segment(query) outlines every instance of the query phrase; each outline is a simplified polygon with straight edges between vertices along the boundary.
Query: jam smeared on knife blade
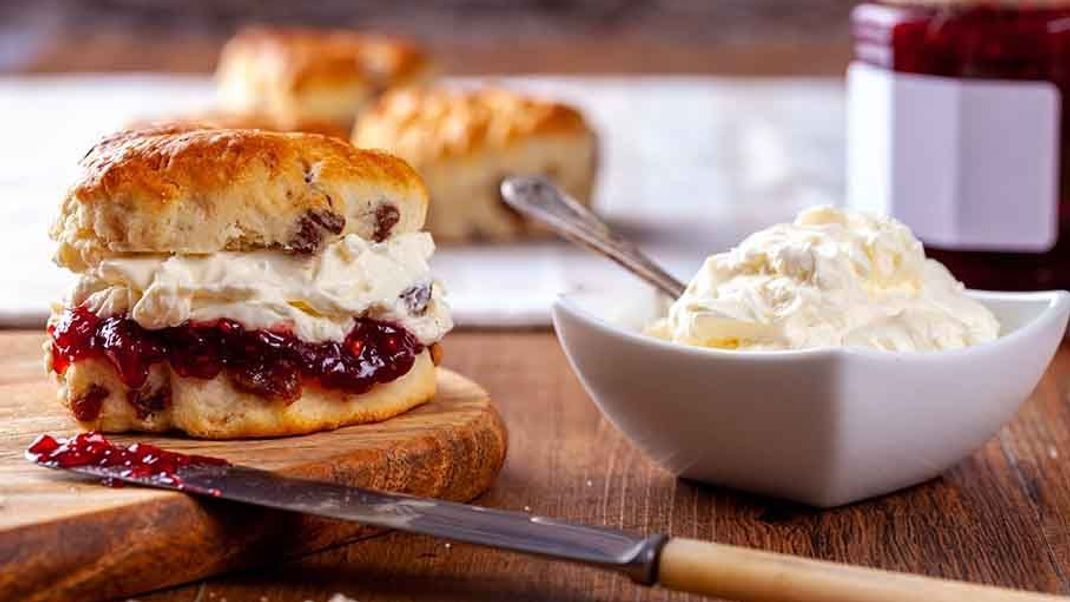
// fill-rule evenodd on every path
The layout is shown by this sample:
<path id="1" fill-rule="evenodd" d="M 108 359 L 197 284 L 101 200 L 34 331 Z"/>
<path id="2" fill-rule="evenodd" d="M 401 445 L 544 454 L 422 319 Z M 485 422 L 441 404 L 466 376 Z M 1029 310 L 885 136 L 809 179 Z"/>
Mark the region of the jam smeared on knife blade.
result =
<path id="1" fill-rule="evenodd" d="M 289 332 L 246 329 L 238 323 L 230 320 L 184 325 L 149 331 L 123 315 L 101 318 L 82 306 L 65 312 L 55 324 L 49 326 L 53 370 L 62 375 L 72 363 L 87 359 L 103 359 L 114 367 L 121 381 L 134 392 L 146 386 L 152 365 L 166 361 L 180 377 L 212 379 L 224 371 L 236 388 L 270 400 L 295 401 L 309 382 L 355 394 L 366 392 L 375 384 L 393 381 L 409 371 L 423 347 L 411 333 L 397 325 L 359 317 L 345 341 L 316 343 L 302 341 Z M 127 396 L 132 403 L 148 400 L 164 405 L 168 399 L 147 394 Z M 86 404 L 83 420 L 94 420 L 100 404 Z"/>
<path id="2" fill-rule="evenodd" d="M 45 466 L 60 468 L 96 467 L 120 469 L 121 476 L 147 480 L 156 483 L 184 488 L 180 473 L 183 469 L 208 466 L 229 466 L 228 462 L 222 459 L 167 451 L 149 444 L 135 443 L 124 447 L 113 443 L 97 432 L 87 432 L 65 439 L 41 434 L 26 450 L 27 459 Z M 115 481 L 105 479 L 105 484 L 116 485 Z"/>

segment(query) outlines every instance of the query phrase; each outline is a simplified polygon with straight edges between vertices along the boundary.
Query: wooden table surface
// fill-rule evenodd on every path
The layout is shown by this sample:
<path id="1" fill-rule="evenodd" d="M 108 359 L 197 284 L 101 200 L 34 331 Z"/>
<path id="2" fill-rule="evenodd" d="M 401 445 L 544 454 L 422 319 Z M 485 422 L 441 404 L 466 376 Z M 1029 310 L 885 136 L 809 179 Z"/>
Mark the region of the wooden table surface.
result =
<path id="1" fill-rule="evenodd" d="M 1070 593 L 1070 346 L 1064 346 L 1041 384 L 1010 425 L 978 452 L 941 478 L 905 491 L 838 509 L 821 511 L 678 480 L 650 463 L 602 418 L 573 375 L 551 332 L 465 332 L 461 331 L 447 339 L 445 364 L 483 384 L 497 402 L 510 432 L 508 458 L 499 479 L 479 504 L 643 532 L 664 532 L 877 567 L 1052 592 Z M 326 601 L 339 592 L 362 602 L 390 600 L 681 600 L 687 597 L 634 586 L 622 578 L 594 570 L 395 532 L 281 564 L 138 597 L 142 602 Z"/>

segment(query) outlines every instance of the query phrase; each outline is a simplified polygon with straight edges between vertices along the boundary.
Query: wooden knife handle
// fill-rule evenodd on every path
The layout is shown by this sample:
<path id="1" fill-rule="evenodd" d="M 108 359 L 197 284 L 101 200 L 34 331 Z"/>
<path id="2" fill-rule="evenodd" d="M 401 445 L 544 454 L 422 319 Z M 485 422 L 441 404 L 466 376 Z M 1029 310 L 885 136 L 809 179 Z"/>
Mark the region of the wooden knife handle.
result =
<path id="1" fill-rule="evenodd" d="M 672 538 L 662 548 L 658 565 L 658 583 L 666 588 L 745 602 L 897 602 L 908 600 L 923 600 L 930 602 L 1060 601 L 1067 602 L 1070 598 L 846 565 L 727 545 L 679 538 Z"/>

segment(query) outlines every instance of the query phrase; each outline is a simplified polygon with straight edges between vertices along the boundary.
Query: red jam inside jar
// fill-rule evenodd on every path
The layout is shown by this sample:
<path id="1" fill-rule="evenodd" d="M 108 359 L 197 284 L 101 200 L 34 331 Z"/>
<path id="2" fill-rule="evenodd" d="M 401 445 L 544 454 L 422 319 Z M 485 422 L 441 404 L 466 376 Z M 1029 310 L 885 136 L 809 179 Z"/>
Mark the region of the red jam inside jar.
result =
<path id="1" fill-rule="evenodd" d="M 978 2 L 965 0 L 930 2 L 871 2 L 857 6 L 852 14 L 852 26 L 857 61 L 895 72 L 970 80 L 1039 81 L 1050 82 L 1061 92 L 1061 111 L 1057 240 L 1052 249 L 1042 252 L 949 249 L 926 244 L 928 255 L 944 263 L 959 278 L 972 288 L 1023 290 L 1070 287 L 1070 0 L 1038 2 Z"/>

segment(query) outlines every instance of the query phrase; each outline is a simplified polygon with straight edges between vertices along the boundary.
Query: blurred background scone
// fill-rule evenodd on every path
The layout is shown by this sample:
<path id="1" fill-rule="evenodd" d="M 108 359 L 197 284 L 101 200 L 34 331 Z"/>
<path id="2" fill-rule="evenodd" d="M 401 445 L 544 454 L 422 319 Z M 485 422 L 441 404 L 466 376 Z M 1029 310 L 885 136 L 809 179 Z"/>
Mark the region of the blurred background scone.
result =
<path id="1" fill-rule="evenodd" d="M 456 89 L 421 87 L 395 91 L 387 94 L 359 118 L 352 139 L 357 147 L 384 149 L 407 160 L 423 177 L 432 197 L 428 228 L 439 241 L 508 240 L 542 231 L 500 201 L 499 185 L 503 177 L 514 174 L 545 174 L 581 202 L 589 204 L 596 170 L 596 136 L 581 113 L 570 106 L 498 88 Z"/>
<path id="2" fill-rule="evenodd" d="M 340 128 L 349 132 L 358 113 L 385 91 L 391 88 L 424 82 L 430 77 L 431 65 L 426 53 L 414 43 L 402 39 L 343 30 L 323 30 L 252 27 L 238 32 L 223 48 L 216 74 L 223 113 L 263 115 L 276 130 L 293 131 L 322 131 L 326 128 Z"/>
<path id="3" fill-rule="evenodd" d="M 386 419 L 433 397 L 439 341 L 453 325 L 439 285 L 433 281 L 427 264 L 435 245 L 421 228 L 427 208 L 426 190 L 415 172 L 400 159 L 381 153 L 357 150 L 347 142 L 317 135 L 210 129 L 184 125 L 123 132 L 104 139 L 82 161 L 82 176 L 68 194 L 51 235 L 61 243 L 57 261 L 77 273 L 77 284 L 49 321 L 48 365 L 60 384 L 60 398 L 81 426 L 111 432 L 181 430 L 198 437 L 225 438 L 296 434 Z"/>

